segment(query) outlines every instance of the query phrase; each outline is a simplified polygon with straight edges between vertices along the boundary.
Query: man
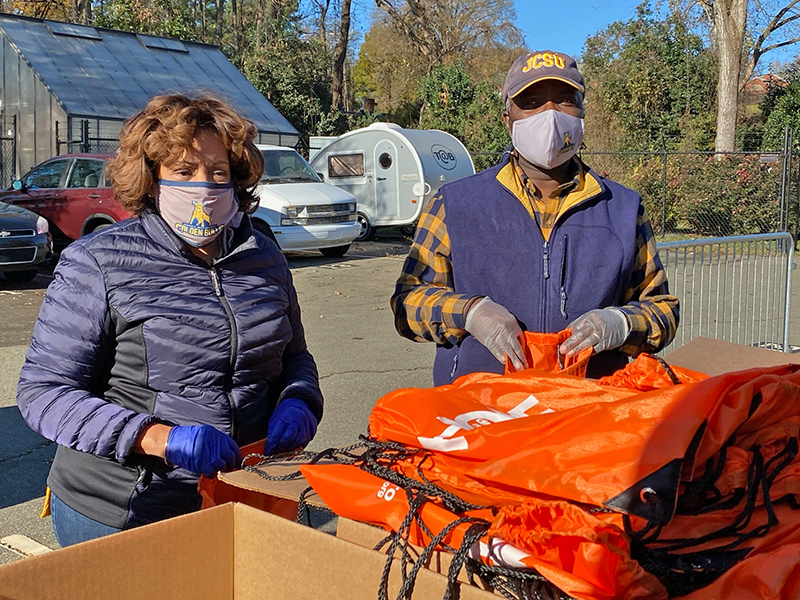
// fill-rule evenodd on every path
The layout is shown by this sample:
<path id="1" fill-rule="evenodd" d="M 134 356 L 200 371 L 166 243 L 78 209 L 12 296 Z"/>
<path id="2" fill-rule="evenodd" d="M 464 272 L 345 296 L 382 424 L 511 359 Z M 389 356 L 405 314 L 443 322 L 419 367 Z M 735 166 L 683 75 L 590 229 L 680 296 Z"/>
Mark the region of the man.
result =
<path id="1" fill-rule="evenodd" d="M 624 366 L 631 355 L 658 351 L 673 339 L 678 319 L 678 300 L 668 292 L 667 279 L 656 249 L 652 228 L 638 193 L 597 175 L 576 157 L 584 135 L 584 80 L 572 58 L 560 52 L 544 51 L 524 54 L 513 63 L 503 87 L 504 119 L 514 147 L 499 165 L 442 187 L 422 213 L 415 237 L 391 301 L 398 332 L 412 340 L 437 342 L 433 385 L 443 385 L 466 373 L 482 371 L 502 373 L 507 358 L 517 370 L 524 367 L 522 330 L 555 332 L 571 327 L 572 335 L 559 347 L 562 354 L 573 355 L 591 346 L 594 350 L 586 375 L 599 378 Z"/>

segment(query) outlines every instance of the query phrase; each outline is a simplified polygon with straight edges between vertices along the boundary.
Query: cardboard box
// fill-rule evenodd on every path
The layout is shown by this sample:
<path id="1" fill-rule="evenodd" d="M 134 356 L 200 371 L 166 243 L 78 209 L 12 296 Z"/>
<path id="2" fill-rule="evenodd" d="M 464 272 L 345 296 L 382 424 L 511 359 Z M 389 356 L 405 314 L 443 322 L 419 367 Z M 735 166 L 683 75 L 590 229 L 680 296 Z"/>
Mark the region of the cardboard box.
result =
<path id="1" fill-rule="evenodd" d="M 701 337 L 697 337 L 679 348 L 665 355 L 664 358 L 669 364 L 673 364 L 713 376 L 728 372 L 744 370 L 752 368 L 776 366 L 786 364 L 800 364 L 800 354 L 790 354 L 778 351 L 742 345 L 724 341 Z"/>
<path id="2" fill-rule="evenodd" d="M 372 600 L 376 599 L 386 556 L 377 552 L 242 504 L 231 503 L 220 506 L 0 566 L 0 600 L 241 600 L 290 599 L 295 600 Z M 423 569 L 418 575 L 412 599 L 431 600 L 443 598 L 447 584 L 446 577 Z M 461 586 L 460 597 L 464 600 L 484 600 L 496 597 L 474 587 Z M 388 597 L 396 597 L 400 581 L 399 568 L 392 568 Z"/>

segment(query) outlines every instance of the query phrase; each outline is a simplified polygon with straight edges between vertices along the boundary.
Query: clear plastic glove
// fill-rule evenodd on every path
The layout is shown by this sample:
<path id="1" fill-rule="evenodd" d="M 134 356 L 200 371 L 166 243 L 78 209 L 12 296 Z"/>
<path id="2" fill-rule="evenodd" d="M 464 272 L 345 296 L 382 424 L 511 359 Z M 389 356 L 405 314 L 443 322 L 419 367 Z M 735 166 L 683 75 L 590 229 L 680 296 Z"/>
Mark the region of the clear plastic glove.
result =
<path id="1" fill-rule="evenodd" d="M 523 346 L 523 333 L 516 318 L 504 307 L 492 301 L 489 297 L 485 297 L 470 308 L 466 316 L 465 329 L 483 344 L 501 364 L 505 365 L 507 356 L 517 371 L 525 369 L 525 362 Z"/>
<path id="2" fill-rule="evenodd" d="M 231 437 L 209 425 L 198 426 L 176 426 L 170 430 L 166 446 L 166 460 L 171 464 L 195 473 L 199 473 L 209 477 L 214 477 L 218 471 L 229 471 L 234 469 L 241 463 L 242 457 L 239 447 Z"/>
<path id="3" fill-rule="evenodd" d="M 316 433 L 318 423 L 315 417 L 305 402 L 296 398 L 287 398 L 279 403 L 269 420 L 264 454 L 268 455 L 285 452 L 306 446 Z"/>
<path id="4" fill-rule="evenodd" d="M 559 349 L 561 353 L 570 356 L 576 355 L 586 348 L 593 347 L 595 354 L 620 347 L 626 340 L 631 329 L 625 314 L 617 308 L 593 309 L 573 321 L 569 326 L 572 330 L 571 336 L 561 344 Z"/>

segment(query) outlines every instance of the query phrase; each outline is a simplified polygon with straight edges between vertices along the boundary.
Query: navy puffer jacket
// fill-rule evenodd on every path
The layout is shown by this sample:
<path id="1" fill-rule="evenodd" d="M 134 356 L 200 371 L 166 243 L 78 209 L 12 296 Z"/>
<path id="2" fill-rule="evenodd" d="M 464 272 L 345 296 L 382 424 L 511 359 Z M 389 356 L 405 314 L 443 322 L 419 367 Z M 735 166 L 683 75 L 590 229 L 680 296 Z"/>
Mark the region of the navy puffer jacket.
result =
<path id="1" fill-rule="evenodd" d="M 319 420 L 323 410 L 316 366 L 306 346 L 296 294 L 285 258 L 273 241 L 253 231 L 247 217 L 235 231 L 229 252 L 210 266 L 191 254 L 156 212 L 148 211 L 139 217 L 121 222 L 96 235 L 80 239 L 65 249 L 46 295 L 19 380 L 17 402 L 23 416 L 30 427 L 59 445 L 47 482 L 55 494 L 70 507 L 109 526 L 127 528 L 199 509 L 195 474 L 167 465 L 163 460 L 130 452 L 143 428 L 155 420 L 173 425 L 208 424 L 231 435 L 241 446 L 265 437 L 269 417 L 279 401 L 291 396 L 304 400 Z"/>

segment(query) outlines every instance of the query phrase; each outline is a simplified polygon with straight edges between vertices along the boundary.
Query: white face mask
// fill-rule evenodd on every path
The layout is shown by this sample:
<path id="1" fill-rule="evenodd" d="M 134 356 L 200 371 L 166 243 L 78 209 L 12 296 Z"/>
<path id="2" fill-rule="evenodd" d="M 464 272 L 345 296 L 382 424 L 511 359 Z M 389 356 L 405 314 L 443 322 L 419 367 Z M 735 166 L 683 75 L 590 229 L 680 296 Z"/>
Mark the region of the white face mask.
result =
<path id="1" fill-rule="evenodd" d="M 517 151 L 532 164 L 544 169 L 551 169 L 563 164 L 576 154 L 581 145 L 584 135 L 584 119 L 567 114 L 553 109 L 549 109 L 526 118 L 515 121 L 512 125 L 512 142 Z"/>

